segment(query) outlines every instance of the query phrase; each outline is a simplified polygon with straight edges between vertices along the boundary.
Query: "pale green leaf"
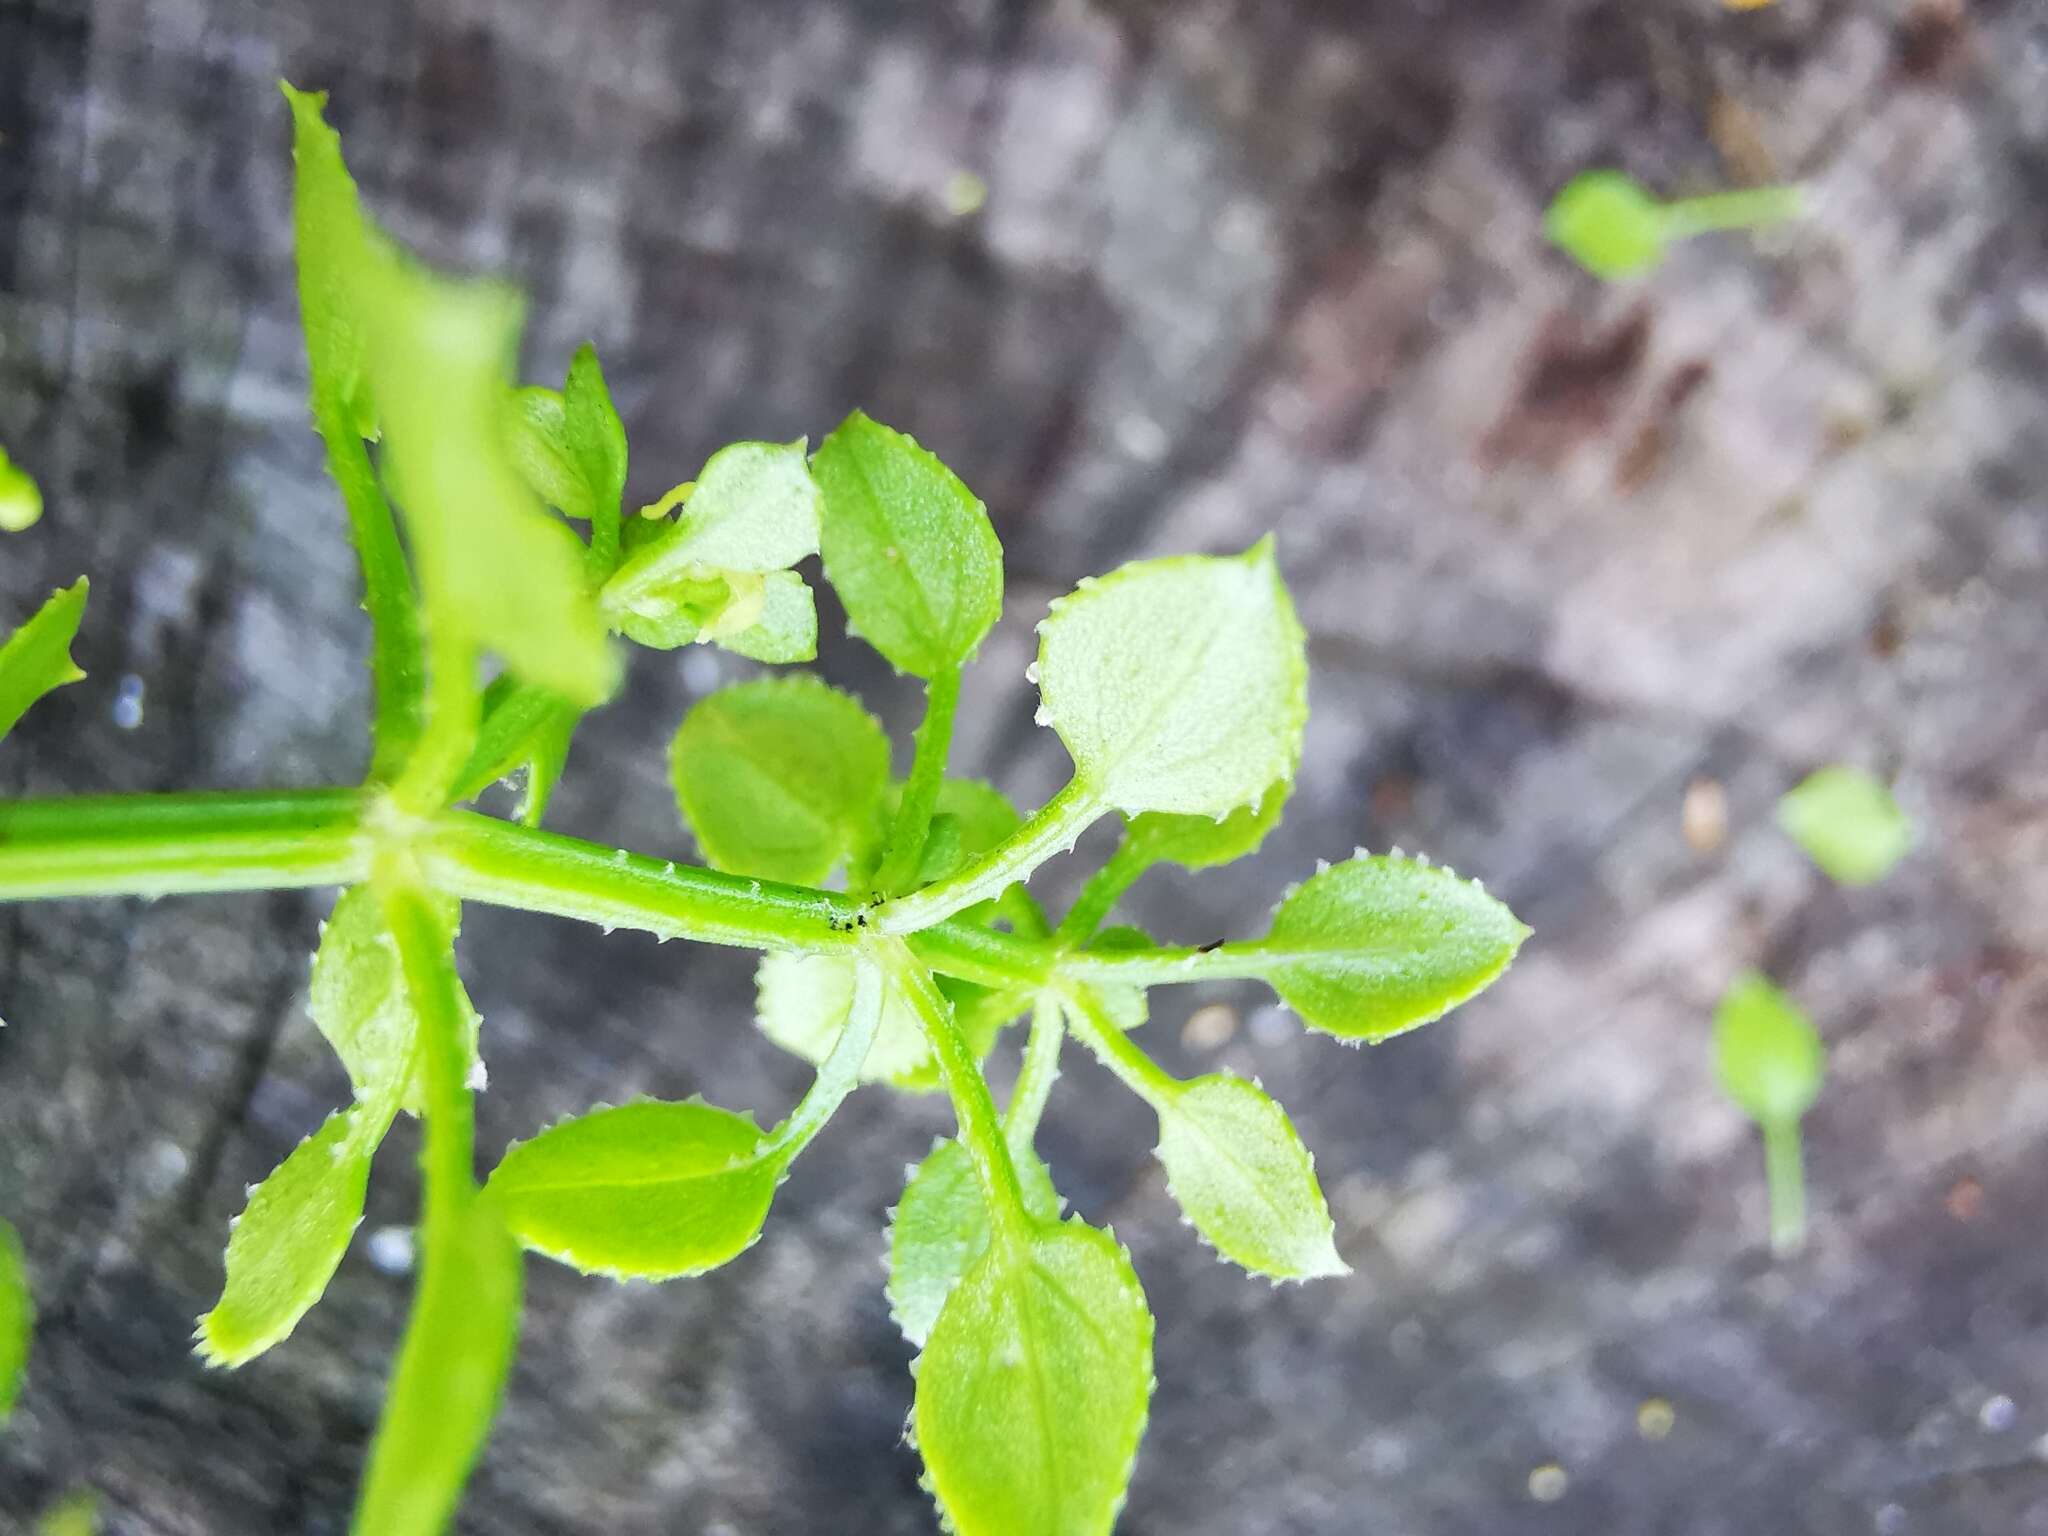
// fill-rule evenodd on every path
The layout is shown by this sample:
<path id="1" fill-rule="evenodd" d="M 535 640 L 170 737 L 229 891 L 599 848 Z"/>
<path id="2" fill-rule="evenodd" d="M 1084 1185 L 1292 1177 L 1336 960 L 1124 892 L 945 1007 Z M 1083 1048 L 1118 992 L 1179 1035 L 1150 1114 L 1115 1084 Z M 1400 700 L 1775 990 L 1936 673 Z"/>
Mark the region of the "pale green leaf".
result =
<path id="1" fill-rule="evenodd" d="M 1110 1236 L 1077 1223 L 1033 1227 L 1023 1240 L 992 1243 L 948 1295 L 917 1364 L 913 1428 L 930 1487 L 958 1536 L 1107 1536 L 1122 1504 L 1147 1412 L 1152 1380 L 1152 1319 L 1128 1259 Z"/>
<path id="2" fill-rule="evenodd" d="M 355 285 L 372 259 L 370 247 L 377 238 L 363 216 L 356 187 L 343 159 L 339 137 L 324 121 L 325 92 L 304 92 L 280 83 L 294 116 L 294 227 L 302 326 L 308 357 L 315 417 L 326 415 L 361 439 L 377 436 L 377 414 L 372 404 L 368 373 L 368 342 Z"/>
<path id="3" fill-rule="evenodd" d="M 812 660 L 816 657 L 818 629 L 814 595 L 801 576 L 792 570 L 767 572 L 762 579 L 762 604 L 757 618 L 737 632 L 712 637 L 721 648 L 762 663 L 784 665 Z"/>
<path id="4" fill-rule="evenodd" d="M 521 1243 L 580 1270 L 617 1276 L 660 1279 L 699 1274 L 733 1259 L 757 1240 L 781 1172 L 781 1160 L 764 1154 L 764 1136 L 748 1119 L 706 1104 L 645 1101 L 595 1111 L 561 1123 L 509 1150 L 488 1182 L 487 1193 Z"/>
<path id="5" fill-rule="evenodd" d="M 855 700 L 806 674 L 738 684 L 710 695 L 691 711 L 673 741 L 669 763 L 680 811 L 711 866 L 728 872 L 816 885 L 859 843 L 871 837 L 888 781 L 889 747 L 881 728 Z"/>
<path id="6" fill-rule="evenodd" d="M 317 1027 L 340 1056 L 359 1100 L 382 1098 L 396 1073 L 407 1074 L 401 1106 L 418 1115 L 424 1100 L 424 1074 L 415 1063 L 414 1051 L 420 1024 L 401 971 L 397 949 L 376 892 L 366 884 L 343 890 L 322 932 L 311 975 L 309 1008 Z M 480 1070 L 477 1056 L 480 1019 L 464 998 L 467 1027 L 465 1069 L 472 1077 Z M 440 897 L 436 904 L 452 944 L 461 909 L 455 901 Z"/>
<path id="7" fill-rule="evenodd" d="M 504 441 L 503 405 L 522 321 L 522 303 L 514 292 L 491 283 L 450 281 L 420 268 L 395 251 L 381 250 L 357 281 L 369 337 L 370 378 L 385 431 L 385 466 L 406 521 L 430 626 L 435 620 L 501 655 L 510 670 L 584 708 L 603 702 L 616 680 L 617 666 L 585 579 L 584 549 L 566 527 L 548 516 L 518 471 Z"/>
<path id="8" fill-rule="evenodd" d="M 517 1343 L 523 1275 L 519 1250 L 488 1203 L 466 1195 L 442 1241 L 427 1245 L 420 1282 L 351 1528 L 353 1536 L 439 1536 L 448 1528 L 468 1475 L 487 1439 Z"/>
<path id="9" fill-rule="evenodd" d="M 576 520 L 590 521 L 596 498 L 580 466 L 570 439 L 566 401 L 559 391 L 540 386 L 526 386 L 513 391 L 506 400 L 502 424 L 508 458 L 528 487 L 544 502 Z"/>
<path id="10" fill-rule="evenodd" d="M 41 518 L 43 510 L 43 496 L 37 482 L 26 470 L 12 462 L 4 447 L 0 447 L 0 532 L 22 532 L 36 524 Z"/>
<path id="11" fill-rule="evenodd" d="M 1884 784 L 1860 770 L 1838 764 L 1817 770 L 1779 800 L 1777 814 L 1780 825 L 1834 882 L 1858 888 L 1880 881 L 1912 847 L 1916 835 L 1912 823 Z"/>
<path id="12" fill-rule="evenodd" d="M 24 1251 L 18 1234 L 10 1223 L 0 1219 L 0 1424 L 4 1424 L 11 1414 L 25 1379 L 35 1312 Z"/>
<path id="13" fill-rule="evenodd" d="M 1298 1280 L 1349 1273 L 1334 1246 L 1333 1225 L 1309 1155 L 1285 1111 L 1253 1083 L 1223 1074 L 1196 1079 L 1158 1103 L 1160 1133 L 1157 1154 L 1165 1168 L 1171 1193 L 1189 1220 L 1221 1255 L 1253 1272 L 1274 1278 Z"/>
<path id="14" fill-rule="evenodd" d="M 852 956 L 772 952 L 763 956 L 756 970 L 756 1024 L 772 1042 L 815 1066 L 822 1065 L 838 1038 L 850 1010 L 858 965 Z M 885 993 L 881 1023 L 859 1074 L 861 1083 L 886 1082 L 906 1092 L 929 1092 L 939 1086 L 936 1068 L 916 1016 L 891 989 Z M 986 994 L 952 978 L 939 979 L 940 990 L 959 1005 L 955 1017 L 977 1060 L 988 1052 L 1006 1019 L 971 1005 Z"/>
<path id="15" fill-rule="evenodd" d="M 891 1217 L 888 1293 L 892 1313 L 908 1342 L 922 1348 L 950 1292 L 987 1246 L 991 1232 L 987 1203 L 971 1154 L 956 1140 L 939 1141 L 911 1176 Z M 1027 1212 L 1048 1225 L 1059 1220 L 1062 1203 L 1043 1161 L 1030 1152 L 1012 1153 Z"/>
<path id="16" fill-rule="evenodd" d="M 852 628 L 898 669 L 928 679 L 968 662 L 1000 614 L 1003 593 L 1002 550 L 983 505 L 945 465 L 911 439 L 855 411 L 821 445 L 810 466 L 825 499 L 821 548 L 826 574 L 844 605 Z"/>
<path id="17" fill-rule="evenodd" d="M 199 1321 L 197 1351 L 210 1365 L 239 1366 L 285 1339 L 325 1291 L 361 1219 L 372 1156 L 397 1110 L 395 1093 L 378 1102 L 365 1101 L 332 1116 L 255 1189 L 232 1229 L 226 1252 L 226 1278 L 219 1303 Z"/>
<path id="18" fill-rule="evenodd" d="M 1545 235 L 1593 275 L 1612 280 L 1635 275 L 1655 267 L 1664 257 L 1668 238 L 1665 211 L 1659 200 L 1633 179 L 1615 170 L 1592 170 L 1574 177 L 1554 198 L 1544 217 Z"/>
<path id="19" fill-rule="evenodd" d="M 1133 816 L 1150 811 L 1221 818 L 1256 801 L 1293 772 L 1306 715 L 1305 642 L 1267 539 L 1237 558 L 1181 557 L 1130 564 L 1058 600 L 1042 625 L 1037 673 L 1042 699 L 1040 718 L 1058 733 L 1076 763 L 1076 777 L 1095 800 Z"/>
<path id="20" fill-rule="evenodd" d="M 1753 1119 L 1764 1125 L 1796 1123 L 1817 1096 L 1825 1070 L 1825 1046 L 1799 1004 L 1760 974 L 1748 971 L 1733 982 L 1716 1008 L 1714 1025 L 1716 1069 L 1723 1091 Z"/>
<path id="21" fill-rule="evenodd" d="M 1208 816 L 1147 813 L 1130 820 L 1127 836 L 1149 862 L 1172 862 L 1194 871 L 1230 863 L 1253 852 L 1278 823 L 1293 786 L 1292 764 L 1287 776 L 1271 785 L 1254 804 L 1240 807 L 1219 822 Z"/>
<path id="22" fill-rule="evenodd" d="M 679 517 L 652 538 L 637 538 L 632 553 L 606 583 L 601 601 L 609 621 L 643 644 L 674 646 L 695 637 L 682 630 L 704 628 L 719 609 L 711 594 L 713 582 L 754 594 L 763 604 L 728 631 L 730 635 L 767 618 L 763 583 L 737 581 L 737 577 L 783 571 L 818 550 L 820 497 L 805 464 L 803 443 L 741 442 L 715 452 L 689 490 Z M 788 624 L 786 593 L 779 622 Z"/>
<path id="23" fill-rule="evenodd" d="M 50 690 L 83 679 L 86 674 L 75 665 L 69 650 L 81 622 L 88 592 L 88 581 L 82 577 L 70 587 L 57 590 L 30 619 L 14 631 L 0 649 L 0 737 L 4 737 L 29 707 Z"/>
<path id="24" fill-rule="evenodd" d="M 564 386 L 566 440 L 589 493 L 593 514 L 593 548 L 602 558 L 601 572 L 608 573 L 617 550 L 622 497 L 628 470 L 628 445 L 624 426 L 617 412 L 594 347 L 585 342 L 573 355 Z"/>
<path id="25" fill-rule="evenodd" d="M 1281 903 L 1266 939 L 1252 948 L 1267 959 L 1263 971 L 1271 985 L 1311 1028 L 1349 1039 L 1379 1040 L 1432 1021 L 1482 990 L 1506 969 L 1529 930 L 1476 883 L 1417 859 L 1365 856 L 1327 869 L 1300 886 Z"/>

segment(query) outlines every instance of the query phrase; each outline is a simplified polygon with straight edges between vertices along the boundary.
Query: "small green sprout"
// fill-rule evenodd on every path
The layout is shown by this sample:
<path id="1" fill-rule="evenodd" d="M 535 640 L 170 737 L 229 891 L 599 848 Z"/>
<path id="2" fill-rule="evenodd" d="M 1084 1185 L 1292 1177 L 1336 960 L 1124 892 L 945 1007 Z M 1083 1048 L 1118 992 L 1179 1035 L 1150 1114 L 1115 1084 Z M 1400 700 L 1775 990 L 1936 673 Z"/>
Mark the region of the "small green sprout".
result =
<path id="1" fill-rule="evenodd" d="M 66 1495 L 44 1513 L 38 1523 L 36 1536 L 95 1536 L 100 1528 L 98 1495 L 89 1489 L 81 1489 Z"/>
<path id="2" fill-rule="evenodd" d="M 1815 771 L 1780 799 L 1777 810 L 1779 824 L 1833 881 L 1848 887 L 1868 886 L 1884 878 L 1911 848 L 1915 839 L 1914 826 L 1885 785 L 1860 769 L 1833 764 Z"/>
<path id="3" fill-rule="evenodd" d="M 1545 215 L 1544 226 L 1548 238 L 1594 275 L 1612 281 L 1645 273 L 1660 264 L 1671 242 L 1706 232 L 1761 228 L 1799 215 L 1803 196 L 1796 185 L 1743 189 L 1665 202 L 1623 172 L 1602 169 L 1580 173 L 1558 192 Z"/>
<path id="4" fill-rule="evenodd" d="M 1714 1031 L 1717 1076 L 1724 1091 L 1760 1128 L 1764 1139 L 1773 1251 L 1781 1257 L 1795 1253 L 1803 1243 L 1806 1223 L 1800 1121 L 1819 1091 L 1825 1068 L 1825 1045 L 1798 1004 L 1759 973 L 1747 972 L 1733 982 L 1716 1008 Z"/>
<path id="5" fill-rule="evenodd" d="M 25 1377 L 34 1317 L 33 1299 L 29 1284 L 24 1253 L 16 1229 L 0 1219 L 0 1425 L 10 1416 Z"/>

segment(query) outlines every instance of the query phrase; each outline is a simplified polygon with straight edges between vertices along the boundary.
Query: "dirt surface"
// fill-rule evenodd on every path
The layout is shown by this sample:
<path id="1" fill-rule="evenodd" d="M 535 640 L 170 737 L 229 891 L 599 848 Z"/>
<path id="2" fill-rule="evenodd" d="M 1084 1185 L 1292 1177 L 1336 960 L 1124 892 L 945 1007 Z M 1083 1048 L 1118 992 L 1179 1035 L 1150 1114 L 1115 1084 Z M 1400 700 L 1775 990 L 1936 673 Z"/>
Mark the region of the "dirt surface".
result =
<path id="1" fill-rule="evenodd" d="M 494 0 L 0 0 L 0 437 L 49 492 L 44 525 L 0 546 L 0 614 L 87 570 L 86 682 L 41 705 L 0 752 L 0 789 L 29 793 L 341 782 L 362 772 L 367 689 L 352 561 L 301 398 L 280 75 L 326 89 L 374 208 L 436 260 L 513 272 L 533 293 L 528 372 L 557 378 L 577 340 L 598 343 L 632 433 L 634 494 L 655 495 L 729 438 L 817 436 L 855 404 L 920 435 L 988 499 L 1012 562 L 1006 616 L 972 678 L 960 757 L 1030 802 L 1064 772 L 1021 679 L 1033 620 L 1076 578 L 1139 554 L 1238 548 L 1271 527 L 1313 640 L 1312 718 L 1298 803 L 1259 857 L 1208 880 L 1151 876 L 1131 907 L 1155 931 L 1196 942 L 1254 931 L 1284 884 L 1354 846 L 1422 848 L 1488 880 L 1538 931 L 1507 982 L 1448 1022 L 1365 1055 L 1302 1034 L 1249 989 L 1160 992 L 1147 1036 L 1169 1067 L 1255 1073 L 1291 1107 L 1318 1156 L 1352 1279 L 1277 1292 L 1221 1266 L 1181 1228 L 1150 1156 L 1151 1117 L 1093 1066 L 1071 1060 L 1042 1143 L 1073 1204 L 1128 1242 L 1159 1317 L 1158 1397 L 1122 1531 L 1212 1536 L 2048 1533 L 2048 681 L 2048 10 L 2024 0 L 1790 1 L 1738 13 L 1703 0 L 941 5 Z M 341 1532 L 409 1291 L 384 1258 L 414 1209 L 410 1128 L 382 1154 L 358 1248 L 292 1341 L 238 1374 L 207 1373 L 187 1349 L 241 1197 L 346 1091 L 302 1007 L 322 894 L 0 911 L 0 1208 L 22 1228 L 43 1309 L 29 1393 L 0 1446 L 0 1528 L 84 1481 L 103 1491 L 114 1536 Z M 942 1102 L 859 1095 L 784 1190 L 764 1242 L 704 1281 L 618 1288 L 535 1263 L 520 1367 L 460 1529 L 509 1536 L 932 1531 L 902 1430 L 911 1382 L 880 1292 L 881 1227 L 905 1166 L 950 1124 Z M 807 1075 L 752 1034 L 746 958 L 475 911 L 462 954 L 486 1027 L 485 1151 L 591 1103 L 644 1092 L 777 1111 Z M 1754 963 L 1797 993 L 1832 1044 L 1832 1077 L 1808 1124 L 1814 1241 L 1796 1262 L 1767 1260 L 1759 1148 L 1708 1076 L 1707 1013 L 1730 976 Z M 1788 176 L 1810 187 L 1810 217 L 1766 239 L 1703 238 L 1639 284 L 1602 288 L 1543 247 L 1539 210 L 1570 173 L 1618 163 L 1668 193 Z M 660 748 L 691 699 L 745 669 L 698 653 L 640 659 L 624 697 L 583 731 L 552 824 L 680 857 Z M 1923 844 L 1881 887 L 1832 889 L 1771 824 L 1776 795 L 1833 759 L 1895 776 Z M 904 724 L 916 695 L 827 617 L 825 671 Z M 950 211 L 959 170 L 988 184 L 979 212 Z"/>

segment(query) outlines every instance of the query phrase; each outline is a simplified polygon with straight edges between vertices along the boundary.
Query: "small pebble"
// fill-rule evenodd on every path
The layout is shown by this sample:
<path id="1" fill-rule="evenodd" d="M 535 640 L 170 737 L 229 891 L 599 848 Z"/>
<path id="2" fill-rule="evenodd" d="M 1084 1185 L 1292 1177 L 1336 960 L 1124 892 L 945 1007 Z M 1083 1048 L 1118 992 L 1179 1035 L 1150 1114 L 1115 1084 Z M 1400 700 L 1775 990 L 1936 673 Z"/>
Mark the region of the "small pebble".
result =
<path id="1" fill-rule="evenodd" d="M 1271 1047 L 1285 1044 L 1294 1034 L 1286 1013 L 1278 1006 L 1266 1006 L 1254 1013 L 1250 1021 L 1249 1032 L 1253 1041 L 1260 1046 Z"/>
<path id="2" fill-rule="evenodd" d="M 121 677 L 112 709 L 112 721 L 119 729 L 131 731 L 137 729 L 144 719 L 143 707 L 145 688 L 142 679 L 132 673 Z"/>
<path id="3" fill-rule="evenodd" d="M 1216 1050 L 1227 1044 L 1235 1035 L 1240 1024 L 1236 1010 L 1225 1004 L 1210 1004 L 1197 1009 L 1187 1018 L 1182 1031 L 1182 1045 L 1189 1050 Z"/>
<path id="4" fill-rule="evenodd" d="M 1668 1437 L 1675 1425 L 1675 1411 L 1669 1401 L 1660 1397 L 1648 1399 L 1640 1405 L 1636 1419 L 1638 1432 L 1642 1439 L 1652 1442 L 1660 1442 Z"/>
<path id="5" fill-rule="evenodd" d="M 948 179 L 944 187 L 943 200 L 947 213 L 956 218 L 966 218 L 979 211 L 987 202 L 988 190 L 986 182 L 972 171 L 962 169 L 954 172 Z"/>
<path id="6" fill-rule="evenodd" d="M 1527 1482 L 1529 1496 L 1535 1501 L 1541 1503 L 1554 1503 L 1563 1498 L 1569 1487 L 1569 1476 L 1559 1463 L 1549 1462 L 1534 1468 L 1529 1474 Z"/>
<path id="7" fill-rule="evenodd" d="M 1689 847 L 1700 855 L 1712 854 L 1725 843 L 1728 829 L 1728 803 L 1725 787 L 1717 780 L 1700 776 L 1687 785 L 1682 805 L 1681 822 L 1683 835 Z"/>
<path id="8" fill-rule="evenodd" d="M 1982 1186 L 1976 1178 L 1964 1177 L 1956 1182 L 1947 1193 L 1945 1204 L 1948 1214 L 1957 1222 L 1967 1223 L 1975 1220 L 1981 1212 L 1984 1195 Z"/>
<path id="9" fill-rule="evenodd" d="M 2012 1428 L 2016 1418 L 2016 1407 L 2011 1397 L 2000 1394 L 1987 1399 L 1980 1408 L 1978 1417 L 1981 1428 L 1990 1433 L 2002 1433 Z"/>
<path id="10" fill-rule="evenodd" d="M 1876 1511 L 1873 1520 L 1873 1526 L 1879 1536 L 1898 1536 L 1906 1530 L 1907 1518 L 1903 1507 L 1896 1504 L 1887 1504 Z"/>

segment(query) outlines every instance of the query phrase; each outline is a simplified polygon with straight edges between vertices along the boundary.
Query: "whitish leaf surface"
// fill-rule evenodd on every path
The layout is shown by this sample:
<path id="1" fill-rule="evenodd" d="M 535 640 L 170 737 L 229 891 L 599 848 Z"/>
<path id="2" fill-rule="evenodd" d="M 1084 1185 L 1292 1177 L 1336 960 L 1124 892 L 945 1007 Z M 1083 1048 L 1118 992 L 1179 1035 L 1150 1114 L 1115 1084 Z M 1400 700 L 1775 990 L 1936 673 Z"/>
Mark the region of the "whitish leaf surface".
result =
<path id="1" fill-rule="evenodd" d="M 966 663 L 1000 615 L 1003 587 L 1001 547 L 983 505 L 939 459 L 909 438 L 856 411 L 821 444 L 811 467 L 825 499 L 821 546 L 826 574 L 844 604 L 852 627 L 896 668 L 927 679 Z"/>
<path id="2" fill-rule="evenodd" d="M 731 633 L 710 636 L 720 648 L 762 663 L 784 665 L 812 660 L 816 656 L 818 629 L 814 595 L 798 573 L 786 570 L 766 573 L 762 580 L 760 613 L 749 624 Z"/>
<path id="3" fill-rule="evenodd" d="M 839 1036 L 851 1005 L 858 963 L 849 956 L 775 952 L 764 955 L 756 970 L 757 1024 L 773 1043 L 816 1066 L 823 1063 Z M 892 991 L 886 992 L 881 1022 L 860 1074 L 862 1083 L 885 1082 L 907 1092 L 929 1092 L 940 1086 L 936 1067 L 915 1015 Z M 939 987 L 956 1005 L 956 1021 L 977 1059 L 987 1053 L 1006 1018 L 972 1006 L 981 991 L 951 978 L 941 978 Z"/>
<path id="4" fill-rule="evenodd" d="M 1056 1227 L 1034 1227 L 1020 1249 L 995 1241 L 948 1295 L 917 1364 L 913 1431 L 943 1513 L 960 1536 L 1105 1536 L 1115 1524 L 1145 1420 L 1152 1380 L 1152 1320 L 1129 1260 L 1109 1236 L 1074 1222 Z"/>
<path id="5" fill-rule="evenodd" d="M 0 649 L 0 737 L 4 737 L 30 706 L 50 690 L 83 679 L 86 674 L 74 663 L 69 650 L 81 622 L 88 592 L 88 581 L 83 578 L 51 595 L 28 621 L 15 630 Z"/>
<path id="6" fill-rule="evenodd" d="M 990 1228 L 987 1202 L 970 1154 L 960 1142 L 948 1140 L 938 1143 L 912 1175 L 891 1218 L 888 1293 L 892 1313 L 910 1344 L 923 1347 L 949 1293 L 988 1246 Z M 1027 1211 L 1047 1225 L 1059 1220 L 1061 1202 L 1044 1162 L 1033 1153 L 1012 1153 Z"/>
<path id="7" fill-rule="evenodd" d="M 1293 771 L 1306 714 L 1305 640 L 1266 540 L 1237 558 L 1181 557 L 1130 564 L 1061 598 L 1041 625 L 1037 669 L 1044 719 L 1059 735 L 1076 763 L 1076 776 L 1101 802 L 1132 816 L 1151 811 L 1220 818 L 1254 803 Z"/>
<path id="8" fill-rule="evenodd" d="M 1725 1093 L 1753 1119 L 1764 1125 L 1796 1123 L 1817 1096 L 1825 1070 L 1825 1047 L 1813 1025 L 1795 1001 L 1761 975 L 1750 971 L 1734 981 L 1717 1006 L 1714 1027 L 1716 1071 Z"/>
<path id="9" fill-rule="evenodd" d="M 1344 1038 L 1378 1040 L 1430 1022 L 1483 989 L 1506 969 L 1529 930 L 1503 905 L 1473 883 L 1422 862 L 1398 857 L 1360 857 L 1330 868 L 1307 881 L 1280 903 L 1267 939 L 1253 948 L 1266 955 L 1265 976 L 1310 1027 Z"/>
<path id="10" fill-rule="evenodd" d="M 1218 1074 L 1196 1080 L 1158 1105 L 1160 1132 L 1157 1154 L 1166 1170 L 1170 1191 L 1187 1217 L 1220 1254 L 1252 1272 L 1274 1278 L 1300 1280 L 1349 1272 L 1335 1250 L 1333 1225 L 1309 1155 L 1285 1111 L 1252 1082 Z"/>
<path id="11" fill-rule="evenodd" d="M 1780 825 L 1834 882 L 1858 888 L 1882 880 L 1913 846 L 1914 826 L 1884 784 L 1858 769 L 1837 765 L 1819 769 L 1780 799 L 1777 812 Z"/>
<path id="12" fill-rule="evenodd" d="M 686 718 L 671 747 L 671 770 L 680 812 L 714 868 L 802 884 L 819 883 L 859 841 L 870 838 L 888 780 L 888 743 L 878 724 L 857 702 L 813 677 L 800 675 L 746 683 L 721 690 L 699 703 Z"/>
<path id="13" fill-rule="evenodd" d="M 563 1122 L 509 1150 L 488 1182 L 487 1191 L 515 1235 L 528 1247 L 583 1271 L 655 1279 L 697 1274 L 727 1262 L 754 1242 L 766 1217 L 782 1166 L 776 1158 L 762 1156 L 763 1135 L 748 1119 L 706 1104 L 644 1101 L 600 1110 Z"/>

